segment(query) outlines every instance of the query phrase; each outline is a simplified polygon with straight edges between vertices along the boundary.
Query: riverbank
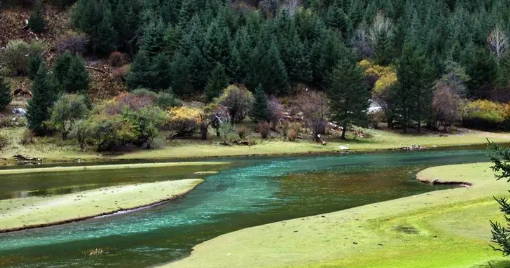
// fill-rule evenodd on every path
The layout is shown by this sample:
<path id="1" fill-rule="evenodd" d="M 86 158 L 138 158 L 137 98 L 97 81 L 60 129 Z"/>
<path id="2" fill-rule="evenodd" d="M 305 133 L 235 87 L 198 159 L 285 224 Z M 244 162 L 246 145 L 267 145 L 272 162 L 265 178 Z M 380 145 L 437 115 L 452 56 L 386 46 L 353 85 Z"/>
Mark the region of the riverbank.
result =
<path id="1" fill-rule="evenodd" d="M 224 165 L 231 164 L 228 162 L 166 162 L 164 163 L 148 163 L 126 164 L 95 165 L 83 166 L 73 166 L 38 168 L 10 169 L 0 170 L 0 175 L 26 174 L 31 173 L 65 172 L 76 171 L 106 170 L 125 169 L 132 169 L 149 168 L 172 167 L 178 167 L 201 166 L 207 166 Z M 208 174 L 205 170 L 205 173 L 199 173 L 196 175 L 204 174 Z"/>
<path id="2" fill-rule="evenodd" d="M 489 246 L 491 234 L 489 220 L 504 220 L 492 195 L 503 196 L 508 194 L 507 190 L 510 185 L 505 181 L 496 181 L 488 163 L 442 166 L 423 170 L 417 176 L 422 180 L 432 181 L 437 178 L 442 181 L 455 181 L 472 183 L 472 187 L 443 190 L 364 206 L 333 213 L 279 222 L 246 229 L 223 235 L 196 246 L 190 257 L 162 266 L 167 268 L 216 267 L 298 267 L 302 268 L 323 267 L 433 268 L 486 267 L 489 260 L 493 263 L 504 260 L 499 252 L 493 251 Z"/>
<path id="3" fill-rule="evenodd" d="M 76 144 L 72 141 L 62 141 L 57 138 L 38 138 L 34 144 L 22 145 L 19 141 L 22 135 L 22 128 L 6 128 L 0 130 L 3 135 L 9 137 L 9 145 L 0 151 L 0 164 L 16 163 L 13 156 L 17 154 L 42 159 L 44 163 L 58 162 L 70 162 L 85 161 L 89 162 L 129 160 L 185 159 L 236 156 L 252 156 L 275 155 L 335 153 L 344 151 L 343 148 L 349 148 L 350 151 L 365 152 L 385 150 L 398 150 L 416 145 L 427 148 L 441 148 L 474 145 L 485 145 L 488 139 L 495 142 L 504 143 L 510 142 L 510 134 L 504 133 L 495 133 L 471 130 L 466 130 L 459 134 L 454 134 L 446 136 L 441 136 L 437 134 L 414 135 L 410 134 L 406 135 L 380 130 L 370 130 L 371 137 L 345 141 L 334 138 L 329 139 L 325 146 L 308 140 L 299 140 L 295 142 L 284 141 L 279 139 L 255 140 L 255 145 L 249 146 L 236 145 L 230 146 L 219 145 L 219 140 L 204 141 L 196 140 L 176 140 L 168 142 L 165 148 L 150 150 L 135 150 L 124 152 L 99 154 L 92 151 L 81 152 Z"/>
<path id="4" fill-rule="evenodd" d="M 2 233 L 67 223 L 135 209 L 160 203 L 166 201 L 172 200 L 184 195 L 204 181 L 200 179 L 187 179 L 181 180 L 118 186 L 108 187 L 68 194 L 48 197 L 32 197 L 4 200 L 0 200 L 0 233 Z"/>

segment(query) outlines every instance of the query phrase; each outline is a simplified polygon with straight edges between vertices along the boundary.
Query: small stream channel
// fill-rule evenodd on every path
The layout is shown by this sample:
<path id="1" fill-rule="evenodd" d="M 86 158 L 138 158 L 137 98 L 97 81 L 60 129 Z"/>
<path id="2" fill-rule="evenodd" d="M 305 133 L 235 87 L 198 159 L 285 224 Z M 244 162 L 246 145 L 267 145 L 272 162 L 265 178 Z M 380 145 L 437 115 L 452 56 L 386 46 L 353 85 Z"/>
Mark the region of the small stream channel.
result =
<path id="1" fill-rule="evenodd" d="M 193 246 L 222 234 L 248 227 L 294 218 L 336 211 L 366 204 L 413 195 L 445 188 L 418 183 L 414 175 L 420 170 L 430 166 L 488 161 L 484 150 L 438 150 L 432 151 L 296 157 L 226 159 L 234 163 L 216 174 L 205 176 L 206 181 L 185 197 L 156 207 L 130 213 L 57 226 L 0 235 L 0 267 L 148 267 L 182 258 L 189 254 Z M 0 199 L 7 199 L 59 194 L 127 183 L 196 178 L 194 172 L 212 170 L 218 167 L 165 168 L 89 171 L 16 175 L 3 175 L 0 179 Z M 100 249 L 101 255 L 89 255 L 94 249 Z"/>

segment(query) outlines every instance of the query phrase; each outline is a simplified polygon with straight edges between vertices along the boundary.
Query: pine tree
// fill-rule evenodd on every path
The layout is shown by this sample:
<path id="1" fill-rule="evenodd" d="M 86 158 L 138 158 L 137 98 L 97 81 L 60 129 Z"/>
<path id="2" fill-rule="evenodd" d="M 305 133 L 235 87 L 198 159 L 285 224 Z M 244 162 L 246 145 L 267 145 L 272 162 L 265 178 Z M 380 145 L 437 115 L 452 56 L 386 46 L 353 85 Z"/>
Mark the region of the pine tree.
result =
<path id="1" fill-rule="evenodd" d="M 106 0 L 102 0 L 99 5 L 99 9 L 101 13 L 101 19 L 98 24 L 91 38 L 94 53 L 107 54 L 115 49 L 116 38 L 116 33 L 112 25 L 112 19 L 111 8 Z"/>
<path id="2" fill-rule="evenodd" d="M 34 7 L 31 14 L 28 22 L 28 26 L 30 30 L 36 33 L 40 33 L 44 31 L 46 23 L 43 16 L 42 11 L 42 6 L 40 1 L 36 0 L 34 3 Z"/>
<path id="3" fill-rule="evenodd" d="M 342 127 L 341 139 L 345 139 L 346 130 L 353 124 L 364 124 L 367 120 L 367 112 L 369 105 L 369 100 L 371 96 L 371 90 L 366 86 L 365 77 L 362 69 L 357 66 L 355 62 L 347 59 L 342 59 L 333 71 L 329 79 L 329 87 L 327 93 L 331 103 L 330 104 L 333 115 L 333 119 Z"/>
<path id="4" fill-rule="evenodd" d="M 40 66 L 43 61 L 43 60 L 40 54 L 38 53 L 31 53 L 29 56 L 29 63 L 28 72 L 28 76 L 30 80 L 34 80 L 35 77 Z"/>
<path id="5" fill-rule="evenodd" d="M 224 66 L 219 63 L 218 62 L 215 68 L 214 68 L 209 77 L 207 84 L 205 88 L 205 95 L 207 100 L 210 101 L 219 96 L 222 90 L 228 86 L 229 80 L 229 79 L 225 71 L 225 70 Z"/>
<path id="6" fill-rule="evenodd" d="M 400 117 L 400 121 L 405 132 L 407 132 L 407 128 L 412 119 L 417 122 L 418 131 L 421 131 L 421 123 L 429 117 L 431 112 L 430 108 L 432 100 L 432 84 L 433 78 L 431 68 L 423 54 L 409 46 L 405 46 L 397 66 L 397 77 L 399 84 L 394 90 L 391 90 L 391 99 L 395 106 L 396 112 Z"/>
<path id="7" fill-rule="evenodd" d="M 152 89 L 156 91 L 162 91 L 168 89 L 170 85 L 170 79 L 169 75 L 170 71 L 170 62 L 166 56 L 162 53 L 155 56 L 152 61 L 150 71 L 150 77 L 147 77 L 144 79 L 148 79 L 148 88 Z"/>
<path id="8" fill-rule="evenodd" d="M 62 80 L 60 82 L 60 88 L 66 93 L 86 93 L 89 87 L 90 79 L 88 72 L 85 67 L 83 59 L 78 56 L 73 56 L 70 63 L 70 66 Z"/>
<path id="9" fill-rule="evenodd" d="M 53 74 L 57 82 L 61 85 L 63 84 L 64 80 L 67 75 L 68 71 L 70 70 L 73 59 L 73 56 L 68 52 L 70 51 L 66 51 L 64 54 L 57 56 L 57 58 L 53 66 Z M 37 70 L 39 69 L 38 67 Z"/>
<path id="10" fill-rule="evenodd" d="M 259 84 L 255 90 L 254 99 L 254 103 L 252 108 L 251 113 L 252 120 L 256 123 L 265 121 L 269 121 L 269 117 L 268 100 L 261 85 Z"/>
<path id="11" fill-rule="evenodd" d="M 227 27 L 219 24 L 218 20 L 214 20 L 210 25 L 205 36 L 204 46 L 203 53 L 206 58 L 208 62 L 213 63 L 218 62 L 222 64 L 228 64 L 230 45 L 230 36 Z"/>
<path id="12" fill-rule="evenodd" d="M 209 62 L 205 58 L 197 46 L 193 46 L 187 59 L 190 65 L 190 72 L 191 70 L 190 77 L 191 83 L 195 90 L 202 90 L 205 86 L 207 82 L 208 76 L 210 74 L 209 67 Z"/>
<path id="13" fill-rule="evenodd" d="M 5 80 L 3 76 L 0 76 L 0 111 L 3 111 L 12 100 L 12 95 L 10 86 Z"/>
<path id="14" fill-rule="evenodd" d="M 184 55 L 177 53 L 174 58 L 171 64 L 170 70 L 171 86 L 172 90 L 176 95 L 181 96 L 186 95 L 190 95 L 192 91 L 192 86 L 191 86 L 189 77 L 190 71 L 190 67 L 189 63 Z"/>
<path id="15" fill-rule="evenodd" d="M 288 80 L 287 72 L 283 63 L 280 58 L 279 52 L 275 42 L 272 42 L 269 49 L 266 54 L 263 58 L 259 72 L 261 72 L 260 81 L 263 87 L 267 94 L 272 94 L 279 95 L 286 94 L 290 87 Z"/>
<path id="16" fill-rule="evenodd" d="M 147 88 L 149 85 L 148 77 L 151 77 L 151 60 L 148 52 L 144 50 L 140 50 L 135 57 L 133 62 L 131 66 L 131 70 L 126 79 L 126 82 L 129 88 L 133 90 L 139 88 Z"/>
<path id="17" fill-rule="evenodd" d="M 150 56 L 154 56 L 158 54 L 163 50 L 165 33 L 166 29 L 165 25 L 161 19 L 154 21 L 150 22 L 143 30 L 143 35 L 141 41 L 142 43 L 140 48 L 148 52 Z"/>
<path id="18" fill-rule="evenodd" d="M 43 122 L 50 118 L 50 113 L 49 108 L 52 107 L 53 102 L 56 100 L 56 87 L 52 77 L 48 72 L 46 65 L 42 63 L 32 84 L 31 90 L 33 97 L 28 103 L 27 115 L 28 123 L 28 128 L 41 134 L 44 130 Z"/>

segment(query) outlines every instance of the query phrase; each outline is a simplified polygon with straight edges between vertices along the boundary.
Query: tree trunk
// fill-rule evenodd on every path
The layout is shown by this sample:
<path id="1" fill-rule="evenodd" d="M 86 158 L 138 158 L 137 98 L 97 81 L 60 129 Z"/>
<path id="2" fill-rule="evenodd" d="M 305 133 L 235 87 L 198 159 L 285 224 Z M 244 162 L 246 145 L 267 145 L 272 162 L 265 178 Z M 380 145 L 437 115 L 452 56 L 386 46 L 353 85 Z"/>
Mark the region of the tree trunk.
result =
<path id="1" fill-rule="evenodd" d="M 203 140 L 207 140 L 208 132 L 208 125 L 206 124 L 201 124 L 200 127 L 201 135 L 201 139 Z"/>
<path id="2" fill-rule="evenodd" d="M 342 133 L 340 139 L 345 140 L 346 138 L 345 139 L 346 130 L 347 128 L 345 122 L 342 126 Z"/>

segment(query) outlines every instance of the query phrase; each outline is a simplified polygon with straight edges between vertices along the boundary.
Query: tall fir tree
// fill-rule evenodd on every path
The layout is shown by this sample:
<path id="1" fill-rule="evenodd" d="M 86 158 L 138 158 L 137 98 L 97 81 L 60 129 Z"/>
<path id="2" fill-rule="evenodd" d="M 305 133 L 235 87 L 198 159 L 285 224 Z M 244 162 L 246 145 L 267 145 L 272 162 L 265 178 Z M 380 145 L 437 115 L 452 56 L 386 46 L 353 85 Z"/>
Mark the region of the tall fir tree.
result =
<path id="1" fill-rule="evenodd" d="M 83 60 L 80 56 L 73 56 L 68 70 L 62 80 L 60 86 L 61 90 L 65 93 L 86 93 L 89 87 L 90 79 L 88 72 L 85 67 L 85 64 Z"/>
<path id="2" fill-rule="evenodd" d="M 46 25 L 46 24 L 42 11 L 42 6 L 41 1 L 37 0 L 34 2 L 34 6 L 29 18 L 28 22 L 28 26 L 32 32 L 33 31 L 35 33 L 39 33 L 44 32 Z"/>
<path id="3" fill-rule="evenodd" d="M 432 85 L 433 78 L 430 67 L 424 55 L 414 48 L 409 46 L 405 46 L 397 65 L 397 77 L 399 84 L 391 92 L 391 101 L 395 106 L 395 113 L 399 116 L 404 132 L 407 132 L 408 127 L 413 120 L 417 122 L 418 131 L 421 131 L 421 123 L 430 116 L 430 108 L 432 100 Z"/>
<path id="4" fill-rule="evenodd" d="M 136 55 L 132 64 L 131 67 L 130 73 L 127 75 L 126 82 L 129 88 L 132 90 L 139 88 L 149 88 L 149 82 L 147 78 L 151 76 L 151 60 L 148 52 L 144 50 L 140 50 Z"/>
<path id="5" fill-rule="evenodd" d="M 10 85 L 6 82 L 4 77 L 2 76 L 0 76 L 0 111 L 2 111 L 11 103 L 12 99 L 12 94 Z"/>
<path id="6" fill-rule="evenodd" d="M 59 84 L 62 84 L 71 66 L 73 60 L 73 56 L 68 52 L 70 51 L 66 51 L 64 54 L 57 56 L 52 70 L 55 78 Z M 39 69 L 38 67 L 37 70 Z"/>
<path id="7" fill-rule="evenodd" d="M 168 89 L 170 85 L 170 62 L 166 55 L 161 53 L 153 57 L 151 64 L 150 73 L 149 71 L 150 76 L 145 78 L 149 80 L 148 82 L 149 86 L 148 87 L 156 91 L 163 91 Z"/>
<path id="8" fill-rule="evenodd" d="M 190 72 L 191 70 L 190 77 L 191 83 L 195 91 L 204 89 L 207 82 L 208 76 L 210 74 L 209 67 L 210 64 L 203 55 L 199 48 L 197 46 L 193 46 L 192 50 L 187 58 L 190 65 Z"/>
<path id="9" fill-rule="evenodd" d="M 229 80 L 229 79 L 225 71 L 225 70 L 224 66 L 219 63 L 218 62 L 215 68 L 214 68 L 209 77 L 208 80 L 207 84 L 205 88 L 205 96 L 208 101 L 212 101 L 215 98 L 219 96 L 222 90 L 228 86 Z"/>
<path id="10" fill-rule="evenodd" d="M 42 63 L 36 75 L 31 87 L 31 91 L 34 96 L 28 102 L 27 116 L 28 122 L 28 128 L 35 132 L 40 134 L 44 132 L 45 129 L 43 123 L 50 118 L 50 112 L 49 110 L 53 103 L 57 98 L 57 92 L 54 80 L 47 70 L 46 64 Z"/>
<path id="11" fill-rule="evenodd" d="M 190 65 L 186 57 L 180 53 L 177 53 L 174 58 L 171 64 L 170 70 L 171 86 L 173 92 L 179 96 L 191 95 L 192 91 L 192 86 L 190 83 Z"/>
<path id="12" fill-rule="evenodd" d="M 254 99 L 254 103 L 251 112 L 251 116 L 252 120 L 256 123 L 265 121 L 269 121 L 268 99 L 262 88 L 262 84 L 259 84 L 255 90 Z"/>
<path id="13" fill-rule="evenodd" d="M 40 54 L 38 53 L 31 53 L 29 56 L 29 63 L 28 72 L 28 76 L 30 80 L 34 80 L 35 77 L 40 66 L 43 61 L 43 60 Z"/>
<path id="14" fill-rule="evenodd" d="M 98 12 L 100 9 L 101 15 L 101 19 L 95 30 L 93 35 L 91 36 L 94 54 L 95 52 L 105 55 L 109 53 L 115 49 L 116 39 L 116 33 L 113 27 L 111 8 L 110 4 L 105 0 L 100 1 Z"/>
<path id="15" fill-rule="evenodd" d="M 339 63 L 333 70 L 329 78 L 329 86 L 327 91 L 334 120 L 342 127 L 341 139 L 345 139 L 345 135 L 348 128 L 355 124 L 362 125 L 367 122 L 367 113 L 369 106 L 369 100 L 371 96 L 371 92 L 366 84 L 363 70 L 352 60 L 345 58 L 339 61 Z"/>
<path id="16" fill-rule="evenodd" d="M 259 80 L 267 94 L 282 95 L 287 93 L 290 87 L 287 72 L 285 66 L 280 58 L 279 50 L 275 42 L 272 42 L 267 53 L 263 56 L 260 68 L 258 71 L 259 73 Z"/>

